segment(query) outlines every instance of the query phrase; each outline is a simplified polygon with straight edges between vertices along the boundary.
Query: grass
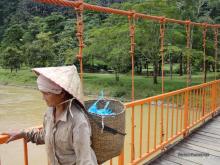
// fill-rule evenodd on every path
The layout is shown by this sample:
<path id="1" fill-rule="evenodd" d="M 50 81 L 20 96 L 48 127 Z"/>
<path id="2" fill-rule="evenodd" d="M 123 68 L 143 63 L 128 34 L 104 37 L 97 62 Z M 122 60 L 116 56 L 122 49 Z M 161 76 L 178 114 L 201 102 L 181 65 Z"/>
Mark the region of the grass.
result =
<path id="1" fill-rule="evenodd" d="M 115 81 L 115 74 L 84 73 L 84 91 L 86 95 L 98 95 L 99 91 L 103 90 L 105 95 L 107 96 L 120 98 L 122 101 L 131 99 L 131 74 L 121 74 L 118 82 Z M 29 69 L 22 69 L 17 72 L 10 73 L 10 70 L 0 69 L 0 84 L 9 85 L 25 86 L 29 86 L 36 87 L 36 77 L 33 72 Z M 158 77 L 158 84 L 154 85 L 152 77 L 140 76 L 136 75 L 134 80 L 135 84 L 135 99 L 139 99 L 148 97 L 156 95 L 161 93 L 161 79 L 162 78 Z M 174 74 L 172 80 L 170 80 L 169 76 L 165 77 L 165 92 L 167 92 L 179 89 L 186 87 L 186 76 L 179 76 Z M 194 85 L 202 83 L 203 77 L 203 73 L 197 73 L 192 76 L 192 85 Z M 214 74 L 209 72 L 208 77 L 208 81 L 214 80 Z"/>

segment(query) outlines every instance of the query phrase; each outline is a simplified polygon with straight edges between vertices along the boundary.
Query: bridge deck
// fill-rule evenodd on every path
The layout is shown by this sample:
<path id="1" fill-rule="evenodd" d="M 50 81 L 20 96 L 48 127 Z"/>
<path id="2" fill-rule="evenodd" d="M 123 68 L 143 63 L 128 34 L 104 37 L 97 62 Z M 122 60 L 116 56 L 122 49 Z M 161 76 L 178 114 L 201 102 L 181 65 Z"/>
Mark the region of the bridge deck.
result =
<path id="1" fill-rule="evenodd" d="M 147 164 L 154 165 L 196 165 L 200 164 L 205 165 L 219 165 L 220 163 L 220 116 L 218 115 L 203 126 L 190 135 L 185 139 L 177 144 L 176 145 L 165 152 L 159 157 L 153 161 Z"/>

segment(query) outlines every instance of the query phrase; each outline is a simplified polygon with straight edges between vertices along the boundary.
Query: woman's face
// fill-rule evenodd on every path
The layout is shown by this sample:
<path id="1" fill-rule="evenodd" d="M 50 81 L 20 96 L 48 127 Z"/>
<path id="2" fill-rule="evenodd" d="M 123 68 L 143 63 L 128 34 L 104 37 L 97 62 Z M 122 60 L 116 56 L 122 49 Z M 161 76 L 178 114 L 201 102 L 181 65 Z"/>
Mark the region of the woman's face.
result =
<path id="1" fill-rule="evenodd" d="M 47 92 L 45 92 L 41 91 L 43 98 L 49 107 L 54 107 L 60 103 L 64 101 L 65 101 L 65 93 L 63 92 L 60 93 L 62 94 L 55 94 Z"/>

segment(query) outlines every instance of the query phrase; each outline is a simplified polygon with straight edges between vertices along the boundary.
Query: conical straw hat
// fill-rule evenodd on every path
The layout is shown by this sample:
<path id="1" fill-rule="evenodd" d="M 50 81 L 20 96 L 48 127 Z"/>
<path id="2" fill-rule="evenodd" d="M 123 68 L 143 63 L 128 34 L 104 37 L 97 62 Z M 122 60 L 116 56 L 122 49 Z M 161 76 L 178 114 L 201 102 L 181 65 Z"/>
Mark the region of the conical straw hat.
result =
<path id="1" fill-rule="evenodd" d="M 73 65 L 71 66 L 67 66 L 53 67 L 35 68 L 31 69 L 38 75 L 42 75 L 49 79 L 61 87 L 70 94 L 74 97 L 83 105 L 84 105 L 82 88 L 81 81 L 78 74 L 76 67 Z"/>

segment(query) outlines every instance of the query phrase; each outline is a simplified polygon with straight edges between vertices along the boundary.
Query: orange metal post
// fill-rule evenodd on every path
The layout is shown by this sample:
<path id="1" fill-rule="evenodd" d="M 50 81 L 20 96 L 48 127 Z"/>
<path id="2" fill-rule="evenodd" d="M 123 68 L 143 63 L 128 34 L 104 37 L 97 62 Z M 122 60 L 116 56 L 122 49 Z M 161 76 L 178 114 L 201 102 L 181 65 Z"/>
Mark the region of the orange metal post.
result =
<path id="1" fill-rule="evenodd" d="M 183 115 L 184 111 L 183 107 L 184 103 L 184 93 L 181 93 L 181 117 L 180 121 L 181 119 L 180 124 L 180 131 L 183 131 Z"/>
<path id="2" fill-rule="evenodd" d="M 188 132 L 188 122 L 189 124 L 188 119 L 189 103 L 189 90 L 186 89 L 185 96 L 184 111 L 184 136 L 187 136 Z"/>
<path id="3" fill-rule="evenodd" d="M 124 165 L 124 150 L 123 148 L 118 158 L 118 165 Z"/>
<path id="4" fill-rule="evenodd" d="M 194 115 L 195 111 L 194 105 L 196 100 L 193 98 L 195 98 L 194 94 L 195 96 L 195 90 L 192 90 L 192 94 L 191 99 L 192 97 L 191 103 L 192 101 L 191 105 L 192 104 L 191 108 L 192 114 L 192 125 L 194 122 L 195 113 Z"/>
<path id="5" fill-rule="evenodd" d="M 166 112 L 167 110 L 166 117 L 166 141 L 168 141 L 168 134 L 169 124 L 168 126 L 169 118 L 169 110 L 170 102 L 168 97 L 167 99 L 167 107 Z"/>
<path id="6" fill-rule="evenodd" d="M 160 127 L 160 144 L 162 144 L 164 139 L 163 140 L 164 136 L 164 131 L 163 126 L 164 118 L 163 120 L 164 112 L 164 99 L 162 99 L 161 102 L 161 112 L 160 125 L 161 129 Z"/>
<path id="7" fill-rule="evenodd" d="M 24 164 L 27 165 L 28 165 L 28 151 L 27 144 L 25 140 L 26 139 L 23 139 L 24 149 Z"/>
<path id="8" fill-rule="evenodd" d="M 158 107 L 158 103 L 156 100 L 155 105 L 155 115 L 154 128 L 154 151 L 156 149 L 156 145 L 157 141 L 156 142 L 157 132 L 157 113 Z"/>
<path id="9" fill-rule="evenodd" d="M 179 117 L 179 95 L 175 96 L 177 97 L 176 104 L 176 136 L 178 132 L 179 119 L 178 121 Z"/>
<path id="10" fill-rule="evenodd" d="M 140 131 L 139 129 L 140 133 L 140 135 L 139 139 L 140 137 L 139 142 L 140 140 L 139 147 L 139 156 L 141 159 L 142 151 L 142 137 L 143 123 L 143 103 L 141 106 L 140 120 Z"/>
<path id="11" fill-rule="evenodd" d="M 171 139 L 173 137 L 173 133 L 174 121 L 174 96 L 172 96 L 172 111 L 171 124 Z"/>
<path id="12" fill-rule="evenodd" d="M 148 113 L 148 128 L 147 132 L 148 130 L 147 139 L 147 153 L 149 153 L 150 145 L 150 125 L 151 121 L 150 123 L 151 119 L 151 102 L 149 102 Z"/>

